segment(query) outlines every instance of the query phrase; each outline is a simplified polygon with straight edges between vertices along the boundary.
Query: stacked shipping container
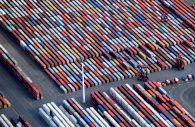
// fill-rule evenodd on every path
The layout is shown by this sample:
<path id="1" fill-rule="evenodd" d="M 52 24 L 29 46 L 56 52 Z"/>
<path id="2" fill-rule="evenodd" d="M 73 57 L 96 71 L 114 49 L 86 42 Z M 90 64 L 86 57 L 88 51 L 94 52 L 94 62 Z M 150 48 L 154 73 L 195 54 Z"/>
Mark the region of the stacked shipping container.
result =
<path id="1" fill-rule="evenodd" d="M 38 100 L 42 99 L 43 96 L 41 91 L 40 90 L 32 81 L 22 69 L 18 66 L 17 62 L 14 58 L 10 56 L 6 49 L 1 45 L 0 46 L 0 62 L 4 63 L 4 64 L 8 69 L 14 73 L 14 74 L 22 83 L 33 96 L 36 100 Z"/>
<path id="2" fill-rule="evenodd" d="M 1 127 L 32 127 L 28 121 L 26 121 L 24 117 L 20 116 L 19 117 L 18 119 L 13 119 L 12 117 L 10 121 L 4 114 L 1 114 L 0 117 L 0 123 Z"/>
<path id="3" fill-rule="evenodd" d="M 156 82 L 149 82 L 145 83 L 144 88 L 141 85 L 137 84 L 133 84 L 133 88 L 128 84 L 114 88 L 111 88 L 110 91 L 111 97 L 110 97 L 104 92 L 95 92 L 91 94 L 93 100 L 97 105 L 98 109 L 101 109 L 101 107 L 106 108 L 105 110 L 109 111 L 110 112 L 107 112 L 112 114 L 116 112 L 116 108 L 112 108 L 116 102 L 125 110 L 125 112 L 138 122 L 141 126 L 165 126 L 163 127 L 170 126 L 191 126 L 191 127 L 195 126 L 195 119 L 176 101 L 168 94 L 166 92 L 161 86 L 161 82 L 160 84 Z M 120 114 L 116 116 L 120 118 Z M 109 104 L 113 104 L 110 107 Z M 113 115 L 112 118 L 116 118 Z M 112 98 L 110 99 L 107 98 Z M 122 114 L 121 117 L 123 116 Z"/>
<path id="4" fill-rule="evenodd" d="M 147 65 L 150 72 L 154 72 L 163 70 L 174 67 L 176 57 L 179 52 L 184 55 L 185 64 L 193 63 L 195 59 L 194 24 L 194 14 L 190 12 L 188 7 L 181 2 L 176 2 L 173 0 L 142 1 L 138 0 L 132 1 L 95 1 L 97 2 L 79 0 L 66 2 L 49 0 L 50 1 L 9 1 L 11 2 L 1 1 L 0 10 L 0 24 L 13 35 L 27 53 L 35 59 L 44 69 L 49 76 L 66 92 L 75 91 L 81 89 L 81 66 L 79 62 L 84 60 L 86 74 L 85 83 L 86 87 L 90 87 L 135 76 L 137 72 L 136 68 L 138 64 Z M 160 21 L 165 13 L 168 18 L 168 22 Z M 182 5 L 182 11 L 179 9 Z"/>
<path id="5" fill-rule="evenodd" d="M 65 127 L 106 127 L 110 127 L 109 123 L 102 117 L 101 116 L 93 107 L 87 108 L 86 109 L 82 108 L 80 104 L 73 98 L 66 100 L 63 101 L 63 105 L 58 106 L 53 102 L 45 104 L 43 104 L 42 108 L 39 108 L 39 113 L 42 117 L 47 123 L 49 125 L 53 127 L 58 127 L 56 126 Z"/>
<path id="6" fill-rule="evenodd" d="M 159 82 L 151 81 L 149 82 L 145 82 L 144 87 L 139 84 L 133 84 L 133 88 L 131 85 L 127 84 L 113 88 L 110 88 L 110 93 L 103 92 L 97 91 L 91 93 L 91 97 L 92 101 L 95 105 L 95 108 L 92 107 L 84 109 L 74 98 L 68 99 L 63 101 L 63 105 L 58 106 L 53 102 L 45 104 L 39 109 L 39 113 L 45 120 L 49 125 L 55 127 L 59 126 L 64 127 L 74 127 L 74 126 L 78 127 L 82 126 L 89 127 L 107 127 L 111 126 L 116 127 L 169 127 L 184 126 L 195 127 L 195 119 L 176 101 L 162 88 L 162 84 Z"/>

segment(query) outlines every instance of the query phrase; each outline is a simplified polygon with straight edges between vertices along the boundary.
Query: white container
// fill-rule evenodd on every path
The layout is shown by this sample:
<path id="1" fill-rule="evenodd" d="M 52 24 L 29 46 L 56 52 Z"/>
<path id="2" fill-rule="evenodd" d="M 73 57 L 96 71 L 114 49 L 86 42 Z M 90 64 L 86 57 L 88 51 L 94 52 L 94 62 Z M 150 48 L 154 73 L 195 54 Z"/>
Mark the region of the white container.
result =
<path id="1" fill-rule="evenodd" d="M 100 115 L 93 107 L 90 107 L 90 109 L 94 114 L 95 115 L 96 115 L 99 120 L 103 123 L 105 127 L 110 127 L 110 126 L 106 120 L 101 116 Z"/>
<path id="2" fill-rule="evenodd" d="M 89 127 L 87 123 L 82 119 L 84 118 L 80 118 L 82 117 L 76 112 L 74 112 L 74 115 L 77 119 L 78 120 L 80 125 L 85 127 Z"/>
<path id="3" fill-rule="evenodd" d="M 92 123 L 97 127 L 99 127 L 99 126 L 96 122 L 90 115 L 87 111 L 83 110 L 82 109 L 83 112 Z"/>
<path id="4" fill-rule="evenodd" d="M 45 104 L 43 104 L 43 108 L 46 114 L 50 115 L 50 111 L 49 107 Z"/>
<path id="5" fill-rule="evenodd" d="M 1 117 L 6 123 L 9 127 L 14 127 L 12 124 L 4 114 L 1 114 Z"/>
<path id="6" fill-rule="evenodd" d="M 67 89 L 62 85 L 60 85 L 60 88 L 63 92 L 64 93 L 66 94 L 67 93 Z"/>
<path id="7" fill-rule="evenodd" d="M 68 126 L 73 127 L 75 127 L 72 122 L 68 119 L 68 117 L 64 114 L 63 113 L 57 106 L 54 102 L 51 102 L 51 104 L 56 110 L 65 121 L 68 125 Z"/>
<path id="8" fill-rule="evenodd" d="M 129 84 L 125 84 L 130 91 L 136 95 L 136 98 L 137 96 L 139 100 L 144 103 L 147 108 L 148 106 L 148 110 L 149 108 L 156 116 L 158 118 L 167 126 L 171 125 L 167 123 L 160 115 L 153 107 L 149 104 L 136 92 Z"/>
<path id="9" fill-rule="evenodd" d="M 103 127 L 104 127 L 104 126 L 101 121 L 97 118 L 89 108 L 86 108 L 86 110 L 95 121 L 98 125 L 98 126 Z"/>
<path id="10" fill-rule="evenodd" d="M 55 117 L 56 115 L 57 117 L 60 121 L 62 123 L 66 126 L 69 127 L 69 126 L 63 118 L 64 117 L 60 116 L 60 114 L 55 110 L 57 109 L 54 109 L 52 105 L 49 103 L 47 103 L 47 105 L 50 109 Z"/>
<path id="11" fill-rule="evenodd" d="M 46 114 L 42 108 L 39 108 L 39 114 L 46 122 L 50 127 L 57 127 L 57 126 L 53 121 L 50 116 Z"/>
<path id="12" fill-rule="evenodd" d="M 58 127 L 66 127 L 66 126 L 63 125 L 62 122 L 59 120 L 58 117 L 56 116 L 53 117 L 53 120 L 58 125 Z M 67 127 L 69 127 L 67 126 Z"/>
<path id="13" fill-rule="evenodd" d="M 0 117 L 0 118 L 0 125 L 3 127 L 9 127 L 5 120 L 1 118 L 3 117 Z"/>
<path id="14" fill-rule="evenodd" d="M 118 96 L 118 99 L 116 99 L 119 104 L 121 104 L 124 109 L 137 121 L 140 125 L 144 127 L 148 125 L 146 121 L 132 108 L 119 94 L 120 94 L 122 93 L 119 93 L 119 90 L 118 93 L 114 90 L 116 89 L 111 88 L 110 91 L 112 94 L 112 95 L 115 94 L 115 96 Z"/>

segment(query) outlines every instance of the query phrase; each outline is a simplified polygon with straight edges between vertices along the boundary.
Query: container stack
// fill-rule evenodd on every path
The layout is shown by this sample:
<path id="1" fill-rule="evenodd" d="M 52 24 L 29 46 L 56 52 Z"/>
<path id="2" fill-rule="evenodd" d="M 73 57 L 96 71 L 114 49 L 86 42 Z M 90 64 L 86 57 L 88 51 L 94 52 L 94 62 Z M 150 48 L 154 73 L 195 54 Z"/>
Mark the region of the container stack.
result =
<path id="1" fill-rule="evenodd" d="M 191 127 L 195 126 L 195 119 L 176 101 L 161 87 L 161 84 L 153 81 L 145 83 L 144 87 L 138 84 L 133 84 L 133 88 L 128 84 L 114 88 L 110 88 L 110 96 L 104 92 L 100 92 L 98 91 L 91 94 L 92 99 L 95 104 L 100 112 L 104 111 L 111 115 L 112 121 L 115 121 L 113 125 L 118 125 L 123 126 L 124 123 L 127 127 L 126 122 L 128 121 L 123 121 L 123 115 L 119 116 L 120 112 L 116 109 L 124 109 L 126 116 L 130 117 L 133 119 L 131 121 L 136 120 L 137 124 L 144 127 L 145 126 L 191 126 Z"/>
<path id="2" fill-rule="evenodd" d="M 192 7 L 188 6 L 185 5 L 182 1 L 166 0 L 160 0 L 162 3 L 172 11 L 180 18 L 186 23 L 194 30 L 195 30 L 195 22 L 193 18 L 194 18 L 194 9 Z"/>
<path id="3" fill-rule="evenodd" d="M 127 84 L 110 89 L 109 93 L 97 91 L 91 93 L 91 102 L 93 102 L 94 106 L 89 108 L 84 108 L 73 98 L 64 100 L 62 105 L 58 106 L 53 102 L 45 104 L 39 109 L 39 113 L 49 126 L 56 127 L 58 126 L 63 127 L 78 127 L 82 126 L 89 127 L 171 127 L 182 126 L 195 127 L 195 119 L 176 101 L 162 88 L 163 84 L 159 82 L 153 81 L 148 81 L 150 82 L 145 82 L 143 86 L 139 84 L 135 84 L 131 85 Z"/>
<path id="4" fill-rule="evenodd" d="M 175 60 L 179 52 L 184 56 L 185 64 L 189 64 L 195 61 L 194 19 L 195 17 L 192 9 L 184 4 L 180 1 L 168 0 L 153 0 L 148 2 L 144 1 L 87 1 L 79 0 L 66 2 L 49 0 L 47 1 L 12 1 L 8 2 L 4 1 L 1 2 L 0 17 L 1 26 L 9 32 L 17 41 L 26 52 L 35 60 L 36 60 L 49 76 L 66 92 L 72 92 L 81 89 L 81 61 L 84 61 L 86 74 L 85 81 L 86 88 L 99 85 L 128 78 L 133 77 L 137 74 L 137 65 L 145 65 L 151 73 L 175 67 Z M 168 21 L 162 21 L 164 15 L 167 17 Z"/>
<path id="5" fill-rule="evenodd" d="M 112 126 L 123 127 L 132 126 L 136 126 L 145 125 L 145 123 L 142 123 L 138 121 L 136 121 L 136 117 L 131 117 L 131 116 L 126 114 L 124 110 L 117 104 L 117 102 L 110 97 L 104 92 L 100 92 L 96 91 L 98 92 L 91 93 L 92 100 L 95 104 L 97 106 L 98 110 L 101 114 L 103 116 L 109 121 Z"/>
<path id="6" fill-rule="evenodd" d="M 144 88 L 140 85 L 138 84 L 134 84 L 133 87 L 143 98 L 159 112 L 161 116 L 163 116 L 167 119 L 175 126 L 191 126 L 191 127 L 195 126 L 195 124 L 194 117 L 193 119 L 186 110 L 176 101 L 161 87 L 159 87 L 159 84 L 155 82 L 147 82 L 149 83 L 145 83 Z"/>
<path id="7" fill-rule="evenodd" d="M 45 104 L 40 108 L 39 109 L 39 113 L 49 126 L 54 127 L 110 127 L 109 123 L 92 107 L 84 109 L 74 98 L 70 98 L 72 99 L 65 100 L 63 101 L 63 105 L 58 106 L 53 102 Z"/>
<path id="8" fill-rule="evenodd" d="M 0 60 L 13 74 L 14 72 L 14 74 L 21 82 L 33 96 L 36 100 L 38 100 L 42 99 L 43 96 L 41 91 L 40 90 L 32 81 L 22 69 L 18 66 L 17 62 L 14 58 L 10 56 L 6 49 L 1 45 L 0 46 Z"/>
<path id="9" fill-rule="evenodd" d="M 21 116 L 20 115 L 18 119 L 13 119 L 12 117 L 10 121 L 4 114 L 1 114 L 0 117 L 0 126 L 3 127 L 32 127 L 28 121 L 27 120 L 26 121 L 24 117 Z"/>

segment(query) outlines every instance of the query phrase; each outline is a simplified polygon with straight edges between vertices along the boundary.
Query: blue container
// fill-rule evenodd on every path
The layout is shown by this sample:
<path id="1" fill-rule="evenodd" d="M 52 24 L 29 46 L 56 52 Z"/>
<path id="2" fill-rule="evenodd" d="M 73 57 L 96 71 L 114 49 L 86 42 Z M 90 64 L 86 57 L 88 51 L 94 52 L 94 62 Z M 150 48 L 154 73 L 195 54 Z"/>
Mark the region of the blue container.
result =
<path id="1" fill-rule="evenodd" d="M 98 109 L 103 113 L 105 110 L 101 105 L 98 105 Z"/>
<path id="2" fill-rule="evenodd" d="M 135 99 L 131 97 L 128 98 L 135 104 L 137 103 Z"/>
<path id="3" fill-rule="evenodd" d="M 169 99 L 173 99 L 173 97 L 169 94 L 167 94 L 167 96 Z"/>
<path id="4" fill-rule="evenodd" d="M 184 81 L 188 81 L 188 77 L 187 76 L 183 76 L 182 79 Z"/>
<path id="5" fill-rule="evenodd" d="M 173 119 L 173 116 L 167 111 L 164 113 L 168 115 L 167 116 L 171 119 Z"/>
<path id="6" fill-rule="evenodd" d="M 144 117 L 144 120 L 149 124 L 151 124 L 151 121 L 146 117 Z"/>
<path id="7" fill-rule="evenodd" d="M 165 120 L 167 120 L 167 118 L 161 113 L 159 113 L 161 117 Z"/>
<path id="8" fill-rule="evenodd" d="M 193 79 L 195 79 L 195 74 L 192 74 Z"/>
<path id="9" fill-rule="evenodd" d="M 155 105 L 159 105 L 159 104 L 154 97 L 153 99 L 152 97 L 152 101 Z"/>
<path id="10" fill-rule="evenodd" d="M 86 116 L 83 117 L 84 119 L 87 123 L 91 123 L 90 119 Z"/>
<path id="11" fill-rule="evenodd" d="M 117 123 L 121 123 L 121 120 L 116 116 L 113 117 L 114 119 Z"/>

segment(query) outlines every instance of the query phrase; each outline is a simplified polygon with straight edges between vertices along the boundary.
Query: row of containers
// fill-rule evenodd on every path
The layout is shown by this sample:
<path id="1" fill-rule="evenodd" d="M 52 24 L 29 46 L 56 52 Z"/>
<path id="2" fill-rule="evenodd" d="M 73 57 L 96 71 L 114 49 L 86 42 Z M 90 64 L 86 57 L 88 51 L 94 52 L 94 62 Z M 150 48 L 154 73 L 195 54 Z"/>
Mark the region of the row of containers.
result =
<path id="1" fill-rule="evenodd" d="M 11 104 L 8 99 L 4 96 L 2 92 L 0 92 L 0 109 L 8 108 L 11 107 Z"/>
<path id="2" fill-rule="evenodd" d="M 98 107 L 99 108 L 97 109 L 102 111 L 102 113 L 106 112 L 110 114 L 117 124 L 126 124 L 126 121 L 123 119 L 121 119 L 125 117 L 122 115 L 118 115 L 120 112 L 116 107 L 122 107 L 126 112 L 127 114 L 129 113 L 140 125 L 141 126 L 165 126 L 163 127 L 170 126 L 189 126 L 193 127 L 195 124 L 194 118 L 184 109 L 181 107 L 182 106 L 175 101 L 174 101 L 172 97 L 166 93 L 166 92 L 163 88 L 159 87 L 159 84 L 152 82 L 148 82 L 150 83 L 145 83 L 144 87 L 138 84 L 133 84 L 133 88 L 129 85 L 128 84 L 114 88 L 111 88 L 110 91 L 111 96 L 107 96 L 105 92 L 96 92 L 92 93 L 92 98 L 94 102 Z M 115 103 L 117 106 L 115 107 Z"/>
<path id="3" fill-rule="evenodd" d="M 2 2 L 1 6 L 0 17 L 1 24 L 5 28 L 19 41 L 20 45 L 34 57 L 38 58 L 40 63 L 47 67 L 51 67 L 95 57 L 102 55 L 102 53 L 111 52 L 116 52 L 121 51 L 127 48 L 136 47 L 143 45 L 149 45 L 152 47 L 156 47 L 156 45 L 169 46 L 181 43 L 184 41 L 194 41 L 194 30 L 178 17 L 158 1 L 144 2 L 110 2 L 112 3 L 101 1 L 94 2 L 72 1 L 70 2 L 50 1 L 32 2 Z M 161 19 L 165 12 L 170 21 L 166 23 L 161 23 Z M 192 21 L 194 18 L 193 14 L 191 14 Z M 173 6 L 177 7 L 178 3 Z"/>
<path id="4" fill-rule="evenodd" d="M 195 43 L 194 39 L 195 37 L 193 28 L 180 17 L 171 11 L 170 7 L 166 8 L 166 5 L 172 4 L 170 2 L 156 1 L 145 2 L 135 1 L 124 2 L 114 1 L 99 1 L 95 2 L 78 0 L 79 1 L 70 1 L 65 3 L 58 1 L 45 1 L 9 2 L 1 1 L 0 20 L 2 27 L 9 31 L 13 35 L 23 48 L 31 56 L 41 65 L 49 76 L 62 88 L 64 92 L 72 92 L 81 89 L 80 61 L 85 61 L 86 77 L 85 83 L 86 87 L 94 86 L 135 76 L 137 72 L 136 66 L 139 64 L 148 66 L 148 71 L 153 72 L 159 71 L 171 68 L 175 65 L 175 59 L 180 51 L 184 55 L 185 65 L 195 61 L 194 48 Z M 181 4 L 189 14 L 191 19 L 195 16 L 188 11 L 187 6 L 180 2 L 174 2 L 172 6 L 176 8 Z M 161 20 L 165 13 L 168 18 L 168 22 L 162 22 Z"/>
<path id="5" fill-rule="evenodd" d="M 189 75 L 185 75 L 180 78 L 168 79 L 164 81 L 164 85 L 165 84 L 164 86 L 168 85 L 175 85 L 180 84 L 194 80 L 195 80 L 195 74 L 187 74 Z"/>
<path id="6" fill-rule="evenodd" d="M 63 105 L 58 106 L 53 102 L 45 104 L 40 108 L 39 109 L 39 113 L 42 118 L 46 121 L 46 123 L 52 127 L 110 127 L 109 123 L 97 112 L 97 110 L 92 107 L 87 108 L 85 109 L 73 98 L 66 100 L 63 101 Z"/>
<path id="7" fill-rule="evenodd" d="M 184 3 L 180 1 L 168 0 L 160 0 L 163 4 L 164 5 L 170 9 L 172 11 L 180 18 L 185 22 L 193 29 L 195 30 L 195 20 L 194 22 L 195 10 L 190 6 L 185 6 L 185 4 Z"/>
<path id="8" fill-rule="evenodd" d="M 0 126 L 3 127 L 32 127 L 28 121 L 22 116 L 19 116 L 16 120 L 15 118 L 11 118 L 10 120 L 3 114 L 1 114 L 0 117 Z"/>
<path id="9" fill-rule="evenodd" d="M 195 62 L 195 48 L 191 48 L 184 44 L 177 45 L 168 48 L 164 48 L 158 47 L 158 49 L 152 52 L 145 47 L 147 46 L 141 46 L 140 48 L 136 48 L 126 49 L 125 51 L 117 53 L 104 54 L 104 55 L 99 57 L 87 59 L 87 60 L 83 62 L 85 66 L 84 65 L 85 77 L 85 84 L 87 88 L 90 87 L 99 85 L 115 81 L 117 81 L 136 76 L 138 72 L 137 65 L 143 65 L 147 66 L 149 73 L 156 72 L 168 69 L 175 67 L 176 63 L 176 59 L 179 52 L 183 53 L 185 65 Z M 63 88 L 65 92 L 70 92 L 78 90 L 82 88 L 81 63 L 75 61 L 74 63 L 52 67 L 45 69 L 46 73 L 54 80 Z"/>
<path id="10" fill-rule="evenodd" d="M 160 82 L 151 81 L 149 82 L 145 82 L 144 87 L 139 84 L 135 84 L 131 85 L 127 84 L 110 89 L 109 93 L 97 91 L 91 93 L 91 100 L 95 105 L 94 107 L 84 108 L 73 98 L 64 100 L 62 105 L 58 106 L 53 102 L 45 104 L 39 109 L 39 113 L 42 117 L 47 123 L 49 125 L 53 127 L 107 127 L 173 127 L 184 126 L 195 127 L 195 119 L 176 101 L 163 89 Z"/>
<path id="11" fill-rule="evenodd" d="M 39 100 L 43 98 L 43 95 L 41 91 L 33 82 L 30 78 L 18 65 L 16 60 L 11 56 L 10 55 L 6 49 L 1 45 L 0 46 L 0 62 L 1 62 L 16 76 L 21 82 L 31 95 L 33 95 L 33 97 L 37 100 Z"/>

